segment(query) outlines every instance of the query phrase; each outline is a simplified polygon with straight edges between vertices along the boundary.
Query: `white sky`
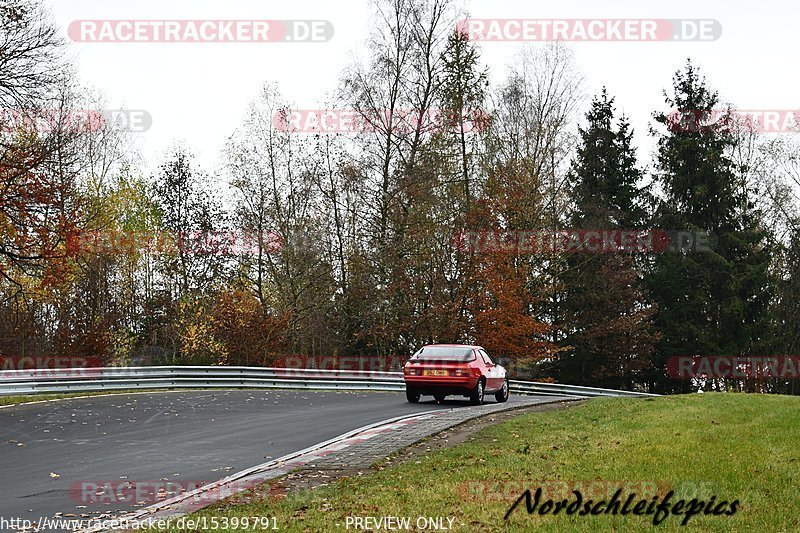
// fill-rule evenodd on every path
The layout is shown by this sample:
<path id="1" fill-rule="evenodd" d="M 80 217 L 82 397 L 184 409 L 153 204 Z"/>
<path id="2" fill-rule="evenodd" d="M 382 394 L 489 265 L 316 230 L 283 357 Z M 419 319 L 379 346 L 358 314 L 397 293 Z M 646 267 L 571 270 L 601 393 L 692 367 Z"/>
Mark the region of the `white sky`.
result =
<path id="1" fill-rule="evenodd" d="M 75 43 L 70 44 L 83 83 L 102 92 L 111 105 L 146 110 L 153 116 L 153 127 L 142 137 L 142 151 L 149 165 L 154 165 L 174 140 L 181 140 L 199 156 L 199 163 L 213 171 L 224 140 L 240 124 L 247 106 L 266 81 L 277 81 L 284 96 L 299 109 L 316 108 L 335 87 L 341 72 L 367 35 L 370 10 L 369 0 L 214 0 L 46 0 L 65 36 L 69 23 L 77 19 L 318 19 L 331 20 L 336 31 L 332 40 L 324 43 L 203 44 Z M 465 7 L 473 18 L 628 18 L 717 19 L 722 25 L 722 38 L 712 42 L 582 42 L 571 43 L 591 96 L 605 83 L 621 109 L 632 118 L 642 158 L 646 158 L 651 146 L 645 133 L 651 112 L 664 108 L 662 90 L 670 86 L 672 73 L 691 55 L 723 98 L 744 109 L 799 109 L 798 76 L 800 3 L 786 0 L 739 1 L 735 0 L 672 0 L 665 2 L 634 0 L 564 0 L 548 2 L 529 0 L 468 0 Z M 500 79 L 523 42 L 486 42 L 480 44 L 484 61 L 490 68 L 494 79 Z"/>

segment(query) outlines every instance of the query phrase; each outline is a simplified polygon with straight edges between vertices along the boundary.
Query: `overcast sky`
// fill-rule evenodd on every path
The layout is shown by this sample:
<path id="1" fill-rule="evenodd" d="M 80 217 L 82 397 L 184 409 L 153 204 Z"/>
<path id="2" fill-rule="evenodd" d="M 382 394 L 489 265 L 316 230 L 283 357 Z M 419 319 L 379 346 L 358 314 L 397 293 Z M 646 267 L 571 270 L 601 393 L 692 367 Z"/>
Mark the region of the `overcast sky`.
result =
<path id="1" fill-rule="evenodd" d="M 366 0 L 293 0 L 289 2 L 270 0 L 46 0 L 65 36 L 70 22 L 80 19 L 320 19 L 331 21 L 336 35 L 325 43 L 144 43 L 74 43 L 70 45 L 83 83 L 102 92 L 112 105 L 147 110 L 153 117 L 153 127 L 141 138 L 143 155 L 152 166 L 174 140 L 180 140 L 200 156 L 199 162 L 212 171 L 225 139 L 241 121 L 248 104 L 266 81 L 276 81 L 285 97 L 297 108 L 316 108 L 335 87 L 340 74 L 367 35 L 371 4 Z M 717 19 L 723 26 L 720 39 L 708 42 L 571 42 L 590 95 L 606 84 L 620 108 L 632 118 L 642 158 L 651 150 L 645 132 L 652 110 L 663 108 L 662 90 L 670 85 L 671 75 L 689 55 L 696 60 L 723 98 L 745 109 L 800 109 L 798 94 L 798 3 L 781 0 L 736 3 L 729 0 L 672 0 L 668 3 L 637 0 L 562 0 L 553 3 L 528 0 L 471 0 L 464 5 L 473 18 L 616 18 Z M 482 58 L 496 80 L 503 76 L 515 53 L 525 44 L 518 42 L 481 42 Z"/>

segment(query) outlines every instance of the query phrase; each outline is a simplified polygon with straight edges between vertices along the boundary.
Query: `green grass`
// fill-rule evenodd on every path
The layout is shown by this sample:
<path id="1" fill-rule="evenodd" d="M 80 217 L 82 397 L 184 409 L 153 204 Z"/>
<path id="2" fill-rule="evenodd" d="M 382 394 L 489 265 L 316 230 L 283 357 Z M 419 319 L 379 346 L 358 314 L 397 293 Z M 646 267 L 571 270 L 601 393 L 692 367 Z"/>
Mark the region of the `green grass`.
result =
<path id="1" fill-rule="evenodd" d="M 72 398 L 79 397 L 96 396 L 114 394 L 140 394 L 144 392 L 171 392 L 171 390 L 165 389 L 157 389 L 145 391 L 134 389 L 126 390 L 111 390 L 91 392 L 60 393 L 56 394 L 39 394 L 6 396 L 0 396 L 0 406 L 13 405 L 24 403 L 37 402 Z M 190 389 L 180 389 L 183 390 L 192 390 Z"/>
<path id="2" fill-rule="evenodd" d="M 258 390 L 263 391 L 270 390 L 302 392 L 307 389 L 264 389 L 242 388 L 231 387 L 229 388 L 200 388 L 158 389 L 137 389 L 109 390 L 89 392 L 62 393 L 52 394 L 39 394 L 4 396 L 0 396 L 0 407 L 10 405 L 35 402 L 93 396 L 110 395 L 176 392 L 211 391 L 218 392 L 224 392 L 233 390 L 252 391 Z M 339 389 L 319 389 L 318 392 L 343 392 Z M 369 391 L 357 391 L 360 392 L 371 392 Z"/>
<path id="3" fill-rule="evenodd" d="M 520 416 L 481 431 L 472 442 L 431 453 L 372 474 L 345 479 L 326 487 L 293 494 L 283 500 L 241 504 L 221 503 L 196 513 L 193 517 L 276 516 L 279 529 L 291 531 L 345 531 L 346 516 L 438 516 L 455 518 L 454 531 L 645 531 L 799 531 L 800 491 L 796 490 L 800 476 L 800 397 L 730 394 L 698 394 L 650 399 L 601 398 L 574 407 Z M 695 515 L 684 528 L 679 525 L 682 517 L 670 516 L 656 528 L 650 516 L 579 516 L 527 514 L 522 503 L 505 523 L 503 516 L 524 486 L 534 490 L 541 480 L 608 480 L 610 486 L 654 481 L 662 495 L 672 488 L 678 497 L 741 501 L 735 516 Z"/>
<path id="4" fill-rule="evenodd" d="M 106 392 L 85 392 L 81 393 L 46 394 L 34 395 L 2 396 L 0 396 L 0 406 L 20 404 L 21 403 L 37 402 L 42 401 L 68 398 L 84 396 L 92 396 L 96 395 L 107 394 Z"/>

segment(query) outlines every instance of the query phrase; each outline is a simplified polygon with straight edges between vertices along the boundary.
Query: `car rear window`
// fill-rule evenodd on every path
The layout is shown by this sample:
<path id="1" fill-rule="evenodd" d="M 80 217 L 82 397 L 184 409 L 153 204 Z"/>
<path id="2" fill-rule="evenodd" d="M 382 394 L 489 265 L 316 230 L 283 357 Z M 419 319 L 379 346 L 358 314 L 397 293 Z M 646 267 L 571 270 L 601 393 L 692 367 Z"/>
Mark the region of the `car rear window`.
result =
<path id="1" fill-rule="evenodd" d="M 433 360 L 466 362 L 474 360 L 475 357 L 472 349 L 460 347 L 424 347 L 413 356 L 413 359 Z"/>

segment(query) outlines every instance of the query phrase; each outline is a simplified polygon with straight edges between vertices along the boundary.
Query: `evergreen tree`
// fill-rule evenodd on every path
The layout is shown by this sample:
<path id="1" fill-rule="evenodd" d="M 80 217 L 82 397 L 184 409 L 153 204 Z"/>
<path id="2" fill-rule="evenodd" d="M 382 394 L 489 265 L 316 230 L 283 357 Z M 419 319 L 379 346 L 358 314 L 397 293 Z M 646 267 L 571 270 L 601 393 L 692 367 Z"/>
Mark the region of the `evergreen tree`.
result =
<path id="1" fill-rule="evenodd" d="M 562 303 L 563 328 L 567 333 L 564 344 L 572 349 L 561 354 L 558 364 L 561 381 L 587 385 L 632 388 L 635 383 L 642 381 L 642 372 L 649 367 L 656 337 L 652 329 L 653 308 L 647 305 L 638 272 L 635 257 L 629 254 L 606 253 L 597 255 L 575 254 L 567 258 L 567 268 L 560 277 L 564 292 Z M 632 229 L 641 227 L 645 213 L 641 200 L 642 192 L 639 187 L 642 172 L 637 168 L 630 125 L 625 117 L 620 118 L 614 127 L 614 104 L 604 88 L 587 114 L 588 127 L 580 130 L 581 141 L 569 175 L 575 204 L 569 220 L 573 229 L 598 230 Z"/>
<path id="2" fill-rule="evenodd" d="M 747 186 L 729 156 L 735 140 L 725 120 L 712 122 L 708 121 L 718 104 L 718 94 L 707 87 L 707 83 L 690 60 L 685 67 L 674 75 L 674 96 L 665 95 L 665 102 L 673 112 L 655 114 L 656 122 L 666 126 L 667 132 L 658 135 L 655 179 L 662 189 L 663 199 L 655 214 L 654 224 L 666 230 L 690 231 L 711 236 L 709 249 L 684 248 L 658 256 L 646 280 L 660 311 L 655 324 L 661 334 L 656 372 L 651 375 L 661 391 L 689 391 L 689 383 L 670 380 L 663 371 L 671 357 L 686 355 L 743 355 L 758 347 L 768 326 L 768 305 L 770 298 L 769 267 L 771 252 L 766 243 L 766 234 Z M 678 126 L 680 117 L 693 117 L 692 127 Z"/>

